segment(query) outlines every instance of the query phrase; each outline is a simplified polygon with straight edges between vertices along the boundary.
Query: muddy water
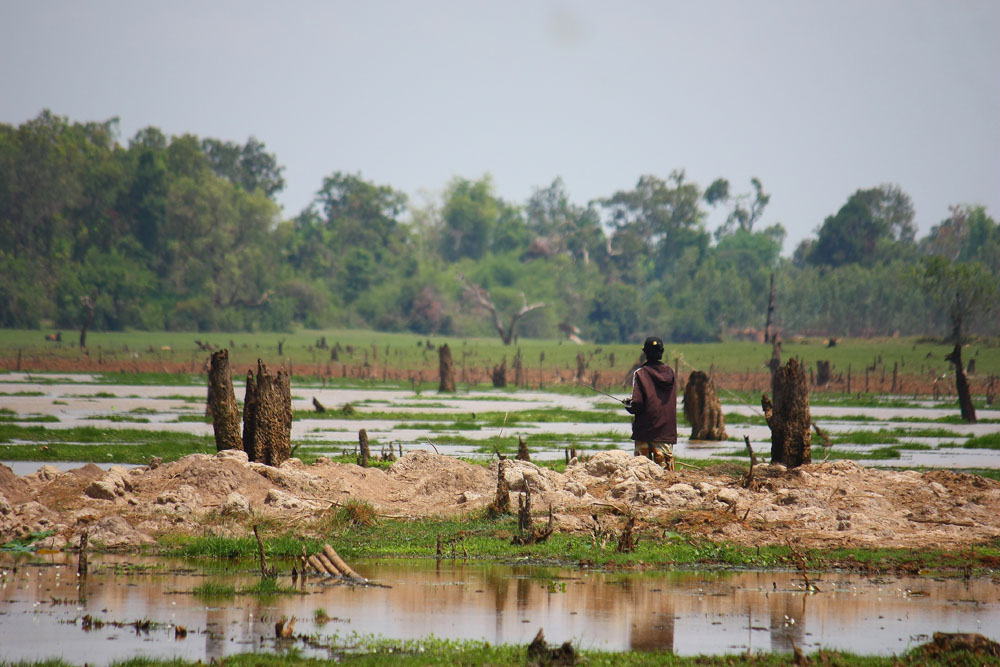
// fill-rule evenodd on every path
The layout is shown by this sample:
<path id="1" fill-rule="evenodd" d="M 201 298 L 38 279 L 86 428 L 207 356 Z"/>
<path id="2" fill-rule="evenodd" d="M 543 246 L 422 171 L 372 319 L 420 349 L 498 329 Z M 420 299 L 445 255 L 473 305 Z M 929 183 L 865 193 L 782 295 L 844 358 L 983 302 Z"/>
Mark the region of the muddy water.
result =
<path id="1" fill-rule="evenodd" d="M 550 642 L 573 641 L 577 647 L 610 650 L 672 651 L 678 654 L 790 651 L 793 643 L 806 649 L 836 648 L 869 654 L 895 654 L 924 641 L 935 631 L 979 632 L 1000 640 L 1000 590 L 989 580 L 893 578 L 874 580 L 842 574 L 827 575 L 816 582 L 821 593 L 805 593 L 797 576 L 784 572 L 685 572 L 622 574 L 546 568 L 524 568 L 446 561 L 383 561 L 358 563 L 356 568 L 381 586 L 365 587 L 334 584 L 315 578 L 299 586 L 302 594 L 261 599 L 243 596 L 203 599 L 190 592 L 208 580 L 240 587 L 256 581 L 250 571 L 205 573 L 189 562 L 105 556 L 91 561 L 91 570 L 84 580 L 77 578 L 75 560 L 63 554 L 18 558 L 0 553 L 0 661 L 61 657 L 73 663 L 104 664 L 133 655 L 176 656 L 206 661 L 239 652 L 281 650 L 273 638 L 276 619 L 296 616 L 296 635 L 313 635 L 319 645 L 336 646 L 352 633 L 377 634 L 390 638 L 440 637 L 482 639 L 495 643 L 528 643 L 541 626 Z M 331 650 L 299 639 L 289 643 L 309 655 L 327 657 Z M 88 614 L 106 624 L 85 629 L 82 618 Z M 150 629 L 137 631 L 130 623 L 151 620 Z M 314 620 L 319 608 L 331 618 L 322 624 Z M 176 625 L 186 626 L 187 637 L 176 638 Z"/>

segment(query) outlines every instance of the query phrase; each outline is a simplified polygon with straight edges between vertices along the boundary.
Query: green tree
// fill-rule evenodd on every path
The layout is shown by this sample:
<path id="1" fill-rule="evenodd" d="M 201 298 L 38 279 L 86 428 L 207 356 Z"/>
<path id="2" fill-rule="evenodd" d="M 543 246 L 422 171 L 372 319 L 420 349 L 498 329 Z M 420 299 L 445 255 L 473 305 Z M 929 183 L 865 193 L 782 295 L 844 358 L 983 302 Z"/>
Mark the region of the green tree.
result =
<path id="1" fill-rule="evenodd" d="M 276 194 L 284 189 L 285 183 L 282 173 L 285 168 L 278 164 L 276 157 L 267 151 L 263 143 L 251 136 L 244 145 L 209 138 L 202 141 L 202 149 L 213 172 L 217 175 L 250 192 L 260 190 L 269 198 L 273 199 Z"/>
<path id="2" fill-rule="evenodd" d="M 615 231 L 611 241 L 613 259 L 626 274 L 631 273 L 634 280 L 648 279 L 651 275 L 661 275 L 671 270 L 688 248 L 697 248 L 700 255 L 707 249 L 709 238 L 704 228 L 704 212 L 699 206 L 701 192 L 695 184 L 687 182 L 683 171 L 673 171 L 667 181 L 648 175 L 640 178 L 635 189 L 631 191 L 620 191 L 601 202 Z M 646 276 L 634 274 L 646 258 L 652 261 L 645 270 Z"/>
<path id="3" fill-rule="evenodd" d="M 818 237 L 810 252 L 809 261 L 815 265 L 838 266 L 850 263 L 857 263 L 869 266 L 878 261 L 885 261 L 894 255 L 900 245 L 912 244 L 915 232 L 913 207 L 909 196 L 893 185 L 883 185 L 877 188 L 856 191 L 834 216 L 827 217 L 819 231 Z"/>
<path id="4" fill-rule="evenodd" d="M 456 261 L 463 258 L 481 259 L 490 249 L 504 204 L 495 196 L 492 177 L 487 174 L 477 181 L 460 178 L 454 179 L 446 188 L 442 213 L 443 224 L 441 242 L 441 254 L 447 261 Z"/>

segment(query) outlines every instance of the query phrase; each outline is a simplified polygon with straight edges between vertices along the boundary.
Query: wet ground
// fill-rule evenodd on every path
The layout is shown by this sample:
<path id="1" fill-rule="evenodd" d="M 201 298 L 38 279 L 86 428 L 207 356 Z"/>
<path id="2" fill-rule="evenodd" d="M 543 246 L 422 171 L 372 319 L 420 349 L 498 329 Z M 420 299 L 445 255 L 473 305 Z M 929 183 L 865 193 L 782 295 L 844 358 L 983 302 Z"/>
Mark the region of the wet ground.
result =
<path id="1" fill-rule="evenodd" d="M 475 413 L 557 409 L 603 411 L 612 404 L 604 395 L 583 396 L 533 392 L 473 392 L 455 395 L 383 389 L 333 389 L 293 386 L 293 409 L 311 412 L 313 397 L 334 411 L 349 402 L 359 413 L 388 411 L 413 414 L 413 421 L 370 419 L 297 419 L 293 424 L 293 439 L 318 454 L 337 454 L 356 445 L 358 429 L 365 428 L 373 442 L 402 444 L 405 449 L 431 449 L 429 439 L 440 453 L 466 457 L 487 456 L 473 444 L 450 445 L 439 442 L 442 437 L 456 435 L 472 440 L 485 440 L 499 434 L 499 428 L 449 428 L 449 422 L 440 422 L 431 428 L 419 416 L 457 413 L 471 417 Z M 213 426 L 200 421 L 178 421 L 203 416 L 205 388 L 197 386 L 116 386 L 94 383 L 94 377 L 87 374 L 43 376 L 7 373 L 0 375 L 0 405 L 22 417 L 50 414 L 60 421 L 41 424 L 51 429 L 78 427 L 149 429 L 211 436 Z M 899 428 L 918 429 L 930 427 L 955 434 L 953 438 L 899 437 L 900 442 L 933 448 L 904 451 L 901 459 L 867 460 L 866 465 L 984 468 L 1000 468 L 1000 450 L 977 449 L 969 450 L 941 445 L 964 442 L 967 437 L 1000 432 L 1000 423 L 944 424 L 932 420 L 958 413 L 957 409 L 925 400 L 920 407 L 812 407 L 813 419 L 832 436 L 850 431 Z M 555 422 L 510 425 L 503 435 L 525 437 L 538 460 L 563 457 L 563 445 L 532 444 L 532 436 L 557 433 L 583 436 L 578 449 L 615 447 L 631 451 L 629 416 L 622 409 L 619 423 L 577 423 Z M 749 436 L 756 449 L 766 449 L 770 436 L 767 426 L 732 424 L 727 427 L 730 440 L 719 443 L 691 442 L 685 435 L 686 429 L 682 422 L 675 452 L 680 457 L 706 458 L 741 450 L 743 435 Z M 722 405 L 726 414 L 759 415 L 758 407 L 735 403 Z M 863 445 L 836 445 L 839 449 L 864 453 L 884 445 L 871 443 Z M 1000 420 L 999 410 L 979 410 L 980 419 Z M 34 471 L 40 464 L 21 464 L 17 474 Z M 821 460 L 824 455 L 817 438 L 814 444 L 814 460 Z M 848 418 L 861 415 L 877 421 L 856 421 Z M 236 395 L 241 396 L 243 389 L 237 382 Z"/>
<path id="2" fill-rule="evenodd" d="M 669 651 L 682 655 L 780 651 L 827 648 L 866 654 L 897 654 L 928 640 L 933 631 L 978 632 L 1000 640 L 1000 589 L 989 579 L 865 578 L 836 572 L 814 580 L 819 592 L 805 592 L 801 578 L 789 572 L 669 572 L 626 574 L 444 561 L 363 561 L 354 565 L 377 586 L 351 586 L 314 577 L 296 584 L 300 594 L 266 597 L 237 596 L 204 598 L 191 593 L 206 582 L 242 587 L 258 581 L 250 570 L 204 570 L 204 563 L 116 556 L 92 557 L 88 576 L 78 578 L 75 558 L 62 554 L 21 557 L 0 553 L 0 659 L 11 661 L 59 657 L 74 663 L 103 664 L 130 656 L 180 657 L 207 661 L 240 652 L 294 648 L 323 658 L 354 644 L 353 633 L 411 640 L 433 635 L 455 639 L 480 639 L 495 643 L 527 644 L 541 626 L 550 642 L 572 641 L 579 649 Z M 295 616 L 297 640 L 275 642 L 274 622 Z M 187 636 L 178 636 L 177 625 L 186 628 Z"/>

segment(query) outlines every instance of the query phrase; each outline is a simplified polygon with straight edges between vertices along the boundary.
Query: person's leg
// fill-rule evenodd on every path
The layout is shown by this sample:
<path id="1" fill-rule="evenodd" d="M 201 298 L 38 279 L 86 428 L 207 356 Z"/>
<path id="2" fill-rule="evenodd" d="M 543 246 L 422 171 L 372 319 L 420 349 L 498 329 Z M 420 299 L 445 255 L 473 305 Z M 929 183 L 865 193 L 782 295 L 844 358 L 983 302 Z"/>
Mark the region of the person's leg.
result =
<path id="1" fill-rule="evenodd" d="M 664 459 L 663 466 L 670 471 L 674 471 L 675 467 L 673 451 L 673 445 L 670 443 L 660 443 L 659 442 Z"/>
<path id="2" fill-rule="evenodd" d="M 652 449 L 654 443 L 639 441 L 635 441 L 634 456 L 644 456 L 651 459 L 653 458 Z"/>

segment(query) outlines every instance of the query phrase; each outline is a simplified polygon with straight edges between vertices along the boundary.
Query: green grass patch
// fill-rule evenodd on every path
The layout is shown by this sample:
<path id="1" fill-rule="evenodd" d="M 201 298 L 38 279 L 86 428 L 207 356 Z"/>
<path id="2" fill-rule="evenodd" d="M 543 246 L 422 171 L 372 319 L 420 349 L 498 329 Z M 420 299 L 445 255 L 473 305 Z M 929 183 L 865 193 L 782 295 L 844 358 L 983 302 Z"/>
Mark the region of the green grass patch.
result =
<path id="1" fill-rule="evenodd" d="M 882 444 L 884 445 L 895 444 L 899 441 L 895 432 L 882 430 L 875 431 L 857 430 L 844 433 L 840 433 L 831 439 L 833 445 L 841 444 L 864 445 Z"/>
<path id="2" fill-rule="evenodd" d="M 1000 433 L 992 433 L 981 436 L 973 437 L 966 441 L 962 447 L 968 449 L 987 449 L 996 450 L 1000 449 Z"/>
<path id="3" fill-rule="evenodd" d="M 35 397 L 44 396 L 46 392 L 36 391 L 19 391 L 17 392 L 0 392 L 0 397 Z"/>
<path id="4" fill-rule="evenodd" d="M 60 422 L 59 418 L 53 415 L 41 415 L 37 414 L 21 415 L 12 410 L 5 408 L 0 408 L 0 423 L 11 423 L 15 422 L 28 423 L 51 423 Z"/>
<path id="5" fill-rule="evenodd" d="M 149 418 L 138 416 L 134 416 L 128 413 L 115 413 L 117 414 L 105 415 L 93 415 L 82 418 L 85 420 L 100 421 L 109 421 L 115 423 L 150 423 Z"/>
<path id="6" fill-rule="evenodd" d="M 191 593 L 198 597 L 210 598 L 233 597 L 236 595 L 236 589 L 233 585 L 215 581 L 207 581 L 193 588 Z"/>
<path id="7" fill-rule="evenodd" d="M 0 458 L 12 460 L 107 462 L 145 464 L 154 456 L 159 456 L 165 461 L 172 461 L 193 453 L 217 453 L 214 438 L 178 433 L 132 429 L 105 429 L 93 427 L 78 427 L 67 429 L 48 429 L 39 426 L 29 427 L 6 424 L 0 424 Z M 12 439 L 23 442 L 12 443 Z"/>

